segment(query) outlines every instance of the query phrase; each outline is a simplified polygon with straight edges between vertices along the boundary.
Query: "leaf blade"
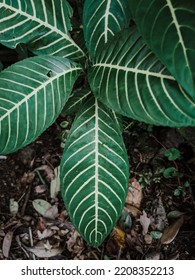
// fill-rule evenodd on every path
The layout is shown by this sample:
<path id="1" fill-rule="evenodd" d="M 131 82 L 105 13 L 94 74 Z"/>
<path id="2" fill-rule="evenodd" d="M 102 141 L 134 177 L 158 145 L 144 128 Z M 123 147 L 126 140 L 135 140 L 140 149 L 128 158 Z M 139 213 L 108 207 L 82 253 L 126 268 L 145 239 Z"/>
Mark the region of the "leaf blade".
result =
<path id="1" fill-rule="evenodd" d="M 9 67 L 0 73 L 0 135 L 1 139 L 0 146 L 0 153 L 3 154 L 9 153 L 15 151 L 31 142 L 35 139 L 49 126 L 53 123 L 61 111 L 72 89 L 74 83 L 81 70 L 81 67 L 74 63 L 72 63 L 67 59 L 59 57 L 44 56 L 40 56 L 27 59 L 17 63 L 13 66 Z"/>
<path id="2" fill-rule="evenodd" d="M 1 31 L 0 36 L 0 42 L 10 48 L 15 48 L 17 44 L 22 43 L 28 44 L 28 48 L 35 54 L 46 54 L 67 57 L 75 60 L 79 60 L 85 56 L 84 52 L 77 46 L 70 36 L 69 32 L 71 29 L 70 17 L 72 16 L 72 9 L 67 1 L 57 0 L 58 1 L 34 0 L 28 1 L 20 0 L 12 1 L 11 3 L 7 0 L 0 0 L 0 27 Z"/>
<path id="3" fill-rule="evenodd" d="M 135 27 L 131 27 L 118 34 L 112 42 L 108 44 L 102 52 L 97 57 L 89 72 L 89 82 L 92 90 L 97 98 L 104 101 L 105 104 L 117 112 L 137 120 L 157 125 L 178 126 L 193 126 L 195 122 L 194 102 L 175 80 L 165 67 L 164 67 L 147 46 L 137 31 Z"/>
<path id="4" fill-rule="evenodd" d="M 94 1 L 86 0 L 84 4 L 83 20 L 84 24 L 84 32 L 85 38 L 90 55 L 92 59 L 96 56 L 96 54 L 102 50 L 103 45 L 109 41 L 112 37 L 124 28 L 128 26 L 131 17 L 130 10 L 129 1 L 125 0 L 98 0 Z"/>
<path id="5" fill-rule="evenodd" d="M 122 210 L 128 187 L 128 162 L 123 142 L 118 130 L 118 125 L 110 113 L 110 111 L 93 97 L 86 102 L 85 105 L 79 113 L 77 118 L 72 127 L 68 138 L 66 142 L 62 160 L 60 172 L 61 176 L 62 194 L 65 204 L 73 223 L 86 241 L 96 248 L 106 237 L 109 234 L 117 220 Z"/>
<path id="6" fill-rule="evenodd" d="M 194 98 L 195 94 L 195 76 L 194 57 L 195 44 L 193 39 L 195 35 L 195 5 L 194 1 L 183 1 L 168 0 L 160 1 L 156 0 L 151 2 L 150 0 L 144 1 L 141 0 L 135 1 L 130 0 L 132 13 L 141 34 L 149 46 L 171 73 L 190 95 Z"/>

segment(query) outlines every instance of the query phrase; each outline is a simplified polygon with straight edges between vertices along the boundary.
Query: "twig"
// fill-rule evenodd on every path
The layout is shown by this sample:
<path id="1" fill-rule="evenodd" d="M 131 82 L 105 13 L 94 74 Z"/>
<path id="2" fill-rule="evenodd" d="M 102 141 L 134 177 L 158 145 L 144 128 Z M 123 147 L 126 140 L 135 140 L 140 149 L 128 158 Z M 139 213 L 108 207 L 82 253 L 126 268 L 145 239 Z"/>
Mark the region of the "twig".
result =
<path id="1" fill-rule="evenodd" d="M 23 204 L 21 212 L 21 216 L 25 216 L 24 215 L 28 201 L 30 196 L 31 190 L 31 185 L 29 185 L 28 188 L 25 198 L 25 200 Z"/>

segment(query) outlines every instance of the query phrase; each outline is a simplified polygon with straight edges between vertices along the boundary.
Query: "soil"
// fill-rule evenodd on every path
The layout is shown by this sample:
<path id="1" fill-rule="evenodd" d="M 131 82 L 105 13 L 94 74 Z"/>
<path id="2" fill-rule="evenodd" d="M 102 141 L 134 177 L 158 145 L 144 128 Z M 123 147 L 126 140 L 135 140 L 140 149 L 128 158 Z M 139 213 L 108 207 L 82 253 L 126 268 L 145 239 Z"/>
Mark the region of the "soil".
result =
<path id="1" fill-rule="evenodd" d="M 131 201 L 126 201 L 124 211 L 116 226 L 100 247 L 93 248 L 86 244 L 75 230 L 69 219 L 60 194 L 51 197 L 51 182 L 54 178 L 54 169 L 59 166 L 62 153 L 61 140 L 60 136 L 62 132 L 60 125 L 62 118 L 60 118 L 35 141 L 30 145 L 10 155 L 0 157 L 0 259 L 123 259 L 177 259 L 181 260 L 186 259 L 195 260 L 195 200 L 194 155 L 191 146 L 178 134 L 177 130 L 168 128 L 154 127 L 128 120 L 128 124 L 124 130 L 124 138 L 130 162 L 130 177 L 129 190 L 131 193 L 133 188 L 139 189 L 139 197 L 131 197 Z M 33 201 L 41 199 L 51 204 L 51 208 L 46 215 L 36 210 Z M 181 153 L 180 157 L 174 160 L 169 159 L 163 153 L 173 147 Z M 166 171 L 169 167 L 174 172 Z M 149 224 L 147 229 L 148 220 Z"/>

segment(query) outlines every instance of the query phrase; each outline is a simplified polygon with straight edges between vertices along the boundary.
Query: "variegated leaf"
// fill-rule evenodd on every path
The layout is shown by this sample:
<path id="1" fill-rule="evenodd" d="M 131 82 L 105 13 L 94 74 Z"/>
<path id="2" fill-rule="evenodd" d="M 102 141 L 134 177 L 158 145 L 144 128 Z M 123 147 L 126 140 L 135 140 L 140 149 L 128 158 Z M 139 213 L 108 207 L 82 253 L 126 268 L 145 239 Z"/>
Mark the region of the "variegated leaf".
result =
<path id="1" fill-rule="evenodd" d="M 61 176 L 62 194 L 67 209 L 74 225 L 86 241 L 90 244 L 95 247 L 101 244 L 106 237 L 110 232 L 120 216 L 125 200 L 128 188 L 128 160 L 121 134 L 119 130 L 118 124 L 113 116 L 111 111 L 93 97 L 82 106 L 72 127 L 68 138 L 65 145 L 60 172 Z"/>
<path id="2" fill-rule="evenodd" d="M 195 124 L 195 103 L 176 81 L 166 68 L 159 61 L 148 47 L 135 28 L 132 28 L 122 31 L 96 58 L 89 73 L 89 82 L 92 90 L 96 96 L 111 108 L 122 114 L 140 121 L 158 125 L 177 126 L 189 126 Z"/>
<path id="3" fill-rule="evenodd" d="M 140 32 L 145 40 L 153 51 L 176 79 L 189 94 L 189 95 L 195 99 L 195 21 L 195 0 L 152 0 L 130 0 L 132 13 Z"/>
<path id="4" fill-rule="evenodd" d="M 0 42 L 10 48 L 15 48 L 17 44 L 22 43 L 28 44 L 28 48 L 35 54 L 46 54 L 66 57 L 77 60 L 85 56 L 83 52 L 71 38 L 69 32 L 71 29 L 70 17 L 72 16 L 72 9 L 66 0 L 17 0 L 13 1 L 7 0 L 0 0 Z"/>
<path id="5" fill-rule="evenodd" d="M 48 56 L 40 56 L 27 59 L 17 63 L 13 66 L 9 67 L 0 73 L 0 154 L 6 154 L 15 151 L 31 142 L 41 134 L 47 127 L 53 123 L 61 111 L 71 91 L 75 81 L 78 75 L 81 71 L 81 67 L 65 58 Z"/>
<path id="6" fill-rule="evenodd" d="M 89 51 L 90 57 L 93 59 L 98 51 L 101 51 L 105 43 L 107 43 L 112 37 L 123 29 L 123 28 L 128 27 L 130 20 L 130 9 L 129 0 L 95 0 L 97 1 L 86 0 L 84 4 L 83 20 L 85 40 Z"/>
<path id="7" fill-rule="evenodd" d="M 87 89 L 80 88 L 73 91 L 64 107 L 62 111 L 62 113 L 68 115 L 66 114 L 71 114 L 77 112 L 80 108 L 85 100 L 92 94 L 90 89 L 89 88 Z"/>

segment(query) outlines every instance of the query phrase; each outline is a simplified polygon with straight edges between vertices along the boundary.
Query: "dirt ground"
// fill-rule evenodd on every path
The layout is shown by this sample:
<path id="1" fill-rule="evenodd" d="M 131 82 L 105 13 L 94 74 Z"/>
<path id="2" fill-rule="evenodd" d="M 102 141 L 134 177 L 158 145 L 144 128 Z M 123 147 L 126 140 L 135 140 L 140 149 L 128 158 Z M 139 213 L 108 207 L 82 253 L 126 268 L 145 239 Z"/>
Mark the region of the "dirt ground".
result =
<path id="1" fill-rule="evenodd" d="M 191 146 L 179 135 L 175 129 L 153 127 L 135 122 L 128 122 L 124 131 L 124 137 L 130 164 L 130 173 L 129 190 L 126 203 L 122 215 L 113 231 L 100 247 L 95 249 L 86 244 L 76 231 L 70 221 L 62 200 L 60 194 L 51 195 L 51 182 L 54 178 L 54 169 L 59 166 L 62 151 L 60 135 L 62 131 L 60 124 L 62 120 L 61 118 L 32 144 L 13 154 L 0 157 L 0 259 L 99 259 L 131 259 L 135 260 L 150 259 L 168 260 L 173 259 L 195 259 L 195 197 L 194 156 Z M 47 215 L 36 210 L 35 204 L 38 198 L 50 205 Z M 169 150 L 173 148 L 181 154 L 174 160 L 165 155 L 165 151 Z"/>

